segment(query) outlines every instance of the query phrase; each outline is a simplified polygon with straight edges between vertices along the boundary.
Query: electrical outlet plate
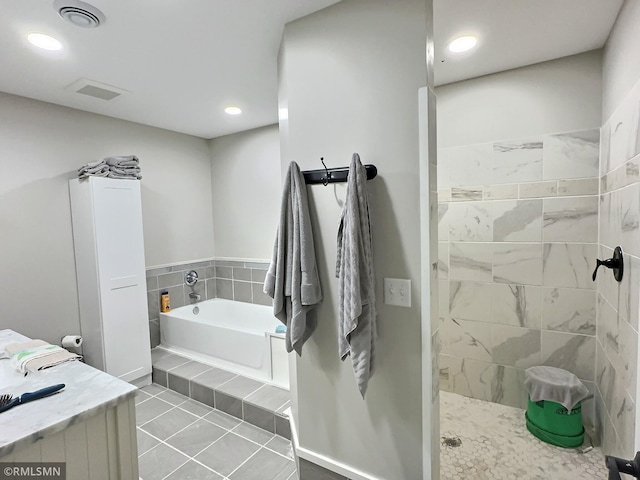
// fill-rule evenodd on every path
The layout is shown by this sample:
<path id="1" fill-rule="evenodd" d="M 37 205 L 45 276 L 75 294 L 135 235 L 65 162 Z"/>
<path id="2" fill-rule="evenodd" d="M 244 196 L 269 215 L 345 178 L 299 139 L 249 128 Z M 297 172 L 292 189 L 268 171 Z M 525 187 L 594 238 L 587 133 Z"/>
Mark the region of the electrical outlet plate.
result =
<path id="1" fill-rule="evenodd" d="M 405 279 L 384 278 L 384 304 L 407 307 L 411 307 L 411 280 Z"/>

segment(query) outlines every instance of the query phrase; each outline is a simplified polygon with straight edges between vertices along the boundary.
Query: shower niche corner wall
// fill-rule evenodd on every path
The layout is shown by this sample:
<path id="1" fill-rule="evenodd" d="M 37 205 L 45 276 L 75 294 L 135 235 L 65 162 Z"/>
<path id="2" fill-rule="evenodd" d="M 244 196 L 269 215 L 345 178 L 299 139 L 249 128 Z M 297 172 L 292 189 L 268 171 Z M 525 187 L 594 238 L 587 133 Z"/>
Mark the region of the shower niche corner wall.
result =
<path id="1" fill-rule="evenodd" d="M 594 392 L 596 341 L 596 290 L 591 278 L 598 252 L 599 128 L 445 148 L 439 150 L 438 173 L 440 314 L 441 320 L 440 389 L 479 399 L 526 409 L 526 393 L 523 388 L 524 370 L 530 366 L 549 365 L 565 369 L 577 375 L 590 390 Z M 594 407 L 587 406 L 586 418 L 594 422 Z"/>

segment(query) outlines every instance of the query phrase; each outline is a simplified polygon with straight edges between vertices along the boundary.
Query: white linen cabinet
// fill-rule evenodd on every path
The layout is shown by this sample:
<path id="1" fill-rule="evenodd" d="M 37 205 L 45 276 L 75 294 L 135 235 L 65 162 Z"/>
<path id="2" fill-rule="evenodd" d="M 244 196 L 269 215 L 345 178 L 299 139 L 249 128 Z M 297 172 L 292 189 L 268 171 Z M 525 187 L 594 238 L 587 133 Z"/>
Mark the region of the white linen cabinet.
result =
<path id="1" fill-rule="evenodd" d="M 69 182 L 81 329 L 84 341 L 83 352 L 86 363 L 111 375 L 140 386 L 149 384 L 151 380 L 151 363 L 140 185 L 140 180 L 115 179 L 100 177 L 90 177 L 86 179 L 73 179 Z"/>

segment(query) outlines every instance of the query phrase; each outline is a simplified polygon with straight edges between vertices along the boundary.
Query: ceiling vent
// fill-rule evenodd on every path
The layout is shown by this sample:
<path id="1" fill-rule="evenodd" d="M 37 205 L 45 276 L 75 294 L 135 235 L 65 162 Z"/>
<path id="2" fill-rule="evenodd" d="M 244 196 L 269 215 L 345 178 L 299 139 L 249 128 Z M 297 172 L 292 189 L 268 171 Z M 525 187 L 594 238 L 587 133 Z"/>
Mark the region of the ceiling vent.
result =
<path id="1" fill-rule="evenodd" d="M 99 9 L 89 4 L 79 0 L 55 0 L 53 5 L 55 9 L 61 17 L 77 26 L 85 28 L 92 28 L 97 27 L 105 21 L 105 16 Z"/>
<path id="2" fill-rule="evenodd" d="M 90 80 L 86 79 L 81 79 L 71 84 L 67 89 L 77 93 L 108 101 L 112 100 L 128 92 L 125 90 L 115 87 Z"/>

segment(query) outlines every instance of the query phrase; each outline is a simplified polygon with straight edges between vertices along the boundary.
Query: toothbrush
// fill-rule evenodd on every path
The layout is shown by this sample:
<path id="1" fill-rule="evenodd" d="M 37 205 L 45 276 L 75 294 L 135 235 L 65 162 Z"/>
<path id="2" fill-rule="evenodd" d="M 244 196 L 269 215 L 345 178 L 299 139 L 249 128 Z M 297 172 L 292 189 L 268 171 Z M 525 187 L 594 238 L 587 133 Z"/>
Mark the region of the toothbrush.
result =
<path id="1" fill-rule="evenodd" d="M 57 392 L 66 386 L 64 384 L 59 384 L 51 386 L 32 392 L 26 392 L 19 396 L 14 398 L 13 395 L 9 394 L 0 395 L 0 413 L 1 413 L 15 406 L 39 399 Z"/>

